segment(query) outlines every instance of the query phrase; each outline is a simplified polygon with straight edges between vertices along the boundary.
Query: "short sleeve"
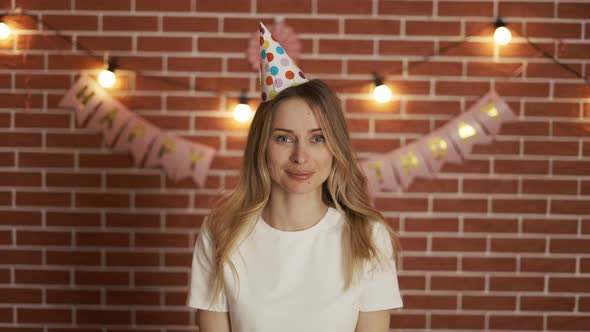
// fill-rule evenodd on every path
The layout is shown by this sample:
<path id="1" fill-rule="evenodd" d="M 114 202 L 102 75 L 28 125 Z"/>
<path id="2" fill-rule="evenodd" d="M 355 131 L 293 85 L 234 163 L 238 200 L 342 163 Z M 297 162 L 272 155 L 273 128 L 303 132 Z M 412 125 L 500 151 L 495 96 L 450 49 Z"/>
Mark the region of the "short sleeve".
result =
<path id="1" fill-rule="evenodd" d="M 214 281 L 215 273 L 212 261 L 213 245 L 207 225 L 207 219 L 202 224 L 199 234 L 195 243 L 192 259 L 192 265 L 190 275 L 190 281 L 187 301 L 187 305 L 192 308 L 224 312 L 229 311 L 226 296 L 222 291 L 215 303 L 210 303 L 213 298 Z"/>
<path id="2" fill-rule="evenodd" d="M 373 264 L 367 266 L 365 273 L 365 277 L 361 284 L 360 305 L 360 311 L 373 311 L 399 308 L 403 307 L 403 304 L 398 284 L 397 271 L 392 248 L 391 239 L 387 230 L 383 224 L 375 222 L 373 226 L 373 239 L 378 249 L 386 259 L 385 264 L 377 265 Z"/>

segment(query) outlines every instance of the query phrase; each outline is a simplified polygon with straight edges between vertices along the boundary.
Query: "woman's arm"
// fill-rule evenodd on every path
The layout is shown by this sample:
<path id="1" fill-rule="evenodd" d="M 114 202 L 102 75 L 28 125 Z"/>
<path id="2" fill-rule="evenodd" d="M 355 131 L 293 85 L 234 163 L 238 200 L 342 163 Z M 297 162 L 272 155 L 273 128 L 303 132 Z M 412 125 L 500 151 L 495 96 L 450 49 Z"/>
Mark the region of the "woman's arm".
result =
<path id="1" fill-rule="evenodd" d="M 381 310 L 377 311 L 359 312 L 359 315 L 355 332 L 385 332 L 389 331 L 390 320 L 391 310 Z"/>
<path id="2" fill-rule="evenodd" d="M 204 310 L 198 309 L 199 331 L 202 332 L 231 332 L 229 312 L 220 312 Z"/>

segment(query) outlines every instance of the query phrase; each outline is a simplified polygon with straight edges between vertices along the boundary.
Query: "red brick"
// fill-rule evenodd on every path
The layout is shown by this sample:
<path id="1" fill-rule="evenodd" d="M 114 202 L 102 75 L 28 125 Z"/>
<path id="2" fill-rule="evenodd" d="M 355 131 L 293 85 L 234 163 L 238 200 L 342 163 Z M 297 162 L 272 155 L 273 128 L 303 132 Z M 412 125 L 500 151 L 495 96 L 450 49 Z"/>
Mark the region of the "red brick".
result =
<path id="1" fill-rule="evenodd" d="M 101 303 L 101 297 L 100 290 L 92 290 L 70 289 L 47 289 L 46 291 L 47 303 L 54 304 L 61 304 L 84 305 L 97 305 Z"/>
<path id="2" fill-rule="evenodd" d="M 459 62 L 446 62 L 432 61 L 425 62 L 408 62 L 408 74 L 416 76 L 430 76 L 434 75 L 443 76 L 458 76 L 462 75 L 462 64 Z"/>
<path id="3" fill-rule="evenodd" d="M 0 64 L 6 69 L 10 68 L 15 69 L 36 69 L 40 70 L 45 69 L 45 61 L 43 56 L 37 55 L 27 54 L 26 57 L 20 54 L 0 54 Z"/>
<path id="4" fill-rule="evenodd" d="M 41 133 L 30 133 L 4 132 L 0 132 L 0 147 L 9 147 L 13 148 L 18 147 L 41 147 Z"/>
<path id="5" fill-rule="evenodd" d="M 112 232 L 75 232 L 76 240 L 76 246 L 81 247 L 88 246 L 111 247 L 126 247 L 130 246 L 130 236 L 128 233 Z"/>
<path id="6" fill-rule="evenodd" d="M 476 271 L 499 272 L 512 272 L 516 270 L 516 258 L 502 258 L 480 257 L 462 257 L 462 271 Z"/>
<path id="7" fill-rule="evenodd" d="M 437 81 L 435 86 L 435 90 L 437 94 L 444 95 L 454 95 L 463 96 L 472 95 L 479 96 L 484 94 L 490 89 L 489 83 L 483 82 L 463 82 L 457 81 L 453 82 L 449 81 Z"/>
<path id="8" fill-rule="evenodd" d="M 334 19 L 326 18 L 322 17 L 321 19 L 309 18 L 304 16 L 300 18 L 286 18 L 285 20 L 286 24 L 293 28 L 296 33 L 320 33 L 335 34 L 339 32 L 339 19 Z M 307 68 L 308 67 L 300 66 L 303 68 Z"/>
<path id="9" fill-rule="evenodd" d="M 493 16 L 493 4 L 484 2 L 463 2 L 449 1 L 439 2 L 438 13 L 441 16 L 452 16 L 463 17 L 474 16 L 478 17 L 485 16 L 483 17 Z"/>
<path id="10" fill-rule="evenodd" d="M 58 246 L 71 246 L 71 232 L 57 232 L 37 231 L 33 231 L 19 230 L 16 234 L 16 239 L 17 245 Z"/>
<path id="11" fill-rule="evenodd" d="M 430 122 L 427 120 L 408 120 L 404 119 L 394 120 L 381 120 L 377 119 L 375 122 L 375 132 L 394 133 L 403 133 L 422 134 L 426 134 L 430 132 Z"/>
<path id="12" fill-rule="evenodd" d="M 551 201 L 551 214 L 568 214 L 579 215 L 590 214 L 590 200 L 560 200 L 556 199 Z"/>
<path id="13" fill-rule="evenodd" d="M 579 142 L 575 141 L 540 141 L 525 140 L 524 145 L 524 153 L 527 155 L 541 155 L 576 156 L 578 155 L 579 147 Z"/>
<path id="14" fill-rule="evenodd" d="M 323 54 L 373 54 L 373 41 L 369 40 L 351 40 L 321 39 L 319 43 L 319 51 Z"/>
<path id="15" fill-rule="evenodd" d="M 108 252 L 106 256 L 106 264 L 109 266 L 156 266 L 160 265 L 160 258 L 158 253 L 146 252 Z"/>
<path id="16" fill-rule="evenodd" d="M 480 57 L 489 57 L 493 56 L 494 51 L 493 47 L 493 43 L 485 42 L 442 42 L 441 40 L 439 50 L 440 48 L 439 54 L 443 55 L 471 57 L 471 56 Z"/>
<path id="17" fill-rule="evenodd" d="M 575 79 L 579 77 L 578 76 L 559 65 L 554 63 L 529 63 L 526 68 L 526 73 L 527 77 L 532 78 L 542 77 L 549 78 L 571 78 Z M 574 71 L 578 72 L 582 72 L 581 65 L 575 64 L 568 64 Z"/>
<path id="18" fill-rule="evenodd" d="M 419 276 L 400 276 L 402 275 L 398 276 L 399 281 L 400 289 L 409 289 L 424 290 L 426 285 L 426 282 L 425 277 Z"/>
<path id="19" fill-rule="evenodd" d="M 135 285 L 140 286 L 148 286 L 171 287 L 179 287 L 177 286 L 185 287 L 188 282 L 188 274 L 184 272 L 143 272 L 137 271 L 135 274 Z"/>
<path id="20" fill-rule="evenodd" d="M 465 193 L 510 193 L 514 194 L 518 193 L 518 180 L 502 179 L 464 179 L 463 184 L 462 191 Z"/>
<path id="21" fill-rule="evenodd" d="M 128 272 L 121 272 L 99 271 L 76 271 L 75 276 L 75 283 L 78 285 L 107 285 L 112 286 L 117 285 L 128 286 L 130 279 Z"/>
<path id="22" fill-rule="evenodd" d="M 13 319 L 13 310 L 15 309 L 9 308 L 0 308 L 0 322 L 6 323 L 10 323 L 14 322 Z"/>
<path id="23" fill-rule="evenodd" d="M 516 296 L 507 296 L 485 295 L 462 295 L 462 309 L 467 310 L 516 310 Z"/>
<path id="24" fill-rule="evenodd" d="M 46 133 L 46 146 L 50 148 L 101 148 L 103 140 L 102 138 L 102 134 L 97 133 L 93 134 L 88 134 L 80 133 L 76 134 L 72 133 L 63 134 L 55 133 Z"/>
<path id="25" fill-rule="evenodd" d="M 123 11 L 131 9 L 131 4 L 130 0 L 124 0 L 116 2 L 109 2 L 105 3 L 99 0 L 89 0 L 91 1 L 86 0 L 80 1 L 82 0 L 77 0 L 75 4 L 75 8 L 81 10 L 96 10 Z"/>
<path id="26" fill-rule="evenodd" d="M 74 167 L 74 154 L 70 153 L 54 153 L 32 152 L 21 152 L 19 155 L 19 166 L 24 167 L 44 167 L 42 168 L 57 167 L 62 168 L 66 167 L 70 168 Z"/>
<path id="27" fill-rule="evenodd" d="M 439 237 L 435 237 L 431 239 L 431 247 L 433 251 L 440 252 L 450 251 L 465 252 L 482 251 L 486 251 L 486 238 L 469 238 L 445 237 L 443 238 Z"/>
<path id="28" fill-rule="evenodd" d="M 579 175 L 590 174 L 590 162 L 582 160 L 580 161 L 557 161 L 557 160 L 553 162 L 553 174 L 560 175 Z"/>
<path id="29" fill-rule="evenodd" d="M 576 234 L 578 231 L 578 224 L 577 220 L 571 219 L 553 219 L 549 220 L 539 219 L 524 219 L 522 222 L 522 231 L 526 233 L 554 234 Z"/>
<path id="30" fill-rule="evenodd" d="M 383 0 L 379 0 L 378 4 L 379 14 L 393 15 L 408 16 L 406 15 L 417 16 L 431 16 L 433 13 L 433 6 L 431 1 L 399 1 Z"/>
<path id="31" fill-rule="evenodd" d="M 554 17 L 554 5 L 550 3 L 534 2 L 527 2 L 526 4 L 517 2 L 500 2 L 499 5 L 499 17 L 527 17 L 538 18 L 545 17 L 550 18 Z"/>
<path id="32" fill-rule="evenodd" d="M 405 190 L 408 192 L 415 192 L 434 193 L 441 192 L 456 193 L 458 190 L 458 181 L 454 179 L 427 179 L 416 178 L 412 182 L 410 186 Z"/>
<path id="33" fill-rule="evenodd" d="M 189 242 L 189 234 L 173 234 L 151 233 L 135 233 L 135 246 L 138 247 L 183 247 L 187 248 L 190 247 Z"/>
<path id="34" fill-rule="evenodd" d="M 531 316 L 517 315 L 511 314 L 506 316 L 496 315 L 489 315 L 489 327 L 493 329 L 508 330 L 543 330 L 543 316 Z"/>
<path id="35" fill-rule="evenodd" d="M 381 35 L 385 35 L 389 37 L 399 35 L 400 31 L 400 21 L 391 19 L 383 20 L 352 19 L 347 19 L 344 26 L 346 34 Z"/>
<path id="36" fill-rule="evenodd" d="M 522 185 L 524 185 L 522 189 L 523 193 L 534 194 L 545 194 L 568 195 L 577 195 L 577 181 L 559 180 L 532 180 L 524 179 Z"/>
<path id="37" fill-rule="evenodd" d="M 506 45 L 502 46 L 499 51 L 500 57 L 511 57 L 528 58 L 532 58 L 536 59 L 542 55 L 542 53 L 528 43 L 521 43 L 514 41 Z M 555 48 L 553 43 L 535 43 L 540 49 L 550 55 L 554 55 L 555 51 L 554 50 Z M 493 45 L 492 42 L 488 44 Z"/>
<path id="38" fill-rule="evenodd" d="M 61 284 L 66 285 L 70 283 L 69 271 L 65 270 L 52 270 L 44 269 L 40 270 L 24 269 L 15 269 L 15 282 L 18 284 L 42 284 L 46 285 L 53 284 Z"/>
<path id="39" fill-rule="evenodd" d="M 46 263 L 49 265 L 59 265 L 74 266 L 78 265 L 87 266 L 93 266 L 101 264 L 101 256 L 100 252 L 96 251 L 53 251 L 46 251 Z"/>
<path id="40" fill-rule="evenodd" d="M 217 110 L 220 104 L 220 100 L 216 97 L 201 97 L 179 96 L 168 96 L 166 99 L 166 103 L 168 110 L 186 110 L 190 111 L 205 110 Z"/>
<path id="41" fill-rule="evenodd" d="M 477 173 L 490 174 L 490 165 L 489 161 L 485 160 L 464 160 L 462 164 L 445 164 L 440 172 L 445 173 Z"/>
<path id="42" fill-rule="evenodd" d="M 311 14 L 312 8 L 312 0 L 304 0 L 298 1 L 295 6 L 291 1 L 287 0 L 258 0 L 256 3 L 256 13 L 268 13 L 272 14 L 281 13 L 298 13 Z"/>
<path id="43" fill-rule="evenodd" d="M 0 299 L 0 303 L 16 303 L 21 304 L 26 303 L 37 304 L 41 304 L 42 300 L 42 294 L 41 290 L 37 289 L 8 288 L 0 288 L 0 292 L 2 296 Z"/>
<path id="44" fill-rule="evenodd" d="M 406 35 L 413 36 L 413 35 L 426 36 L 424 35 L 433 36 L 431 35 L 440 36 L 457 36 L 461 34 L 461 27 L 460 22 L 438 21 L 415 21 L 407 20 L 406 23 Z"/>
<path id="45" fill-rule="evenodd" d="M 71 324 L 73 319 L 71 309 L 59 309 L 45 308 L 41 309 L 35 308 L 17 308 L 17 322 L 21 323 L 25 323 L 60 324 Z"/>
<path id="46" fill-rule="evenodd" d="M 76 319 L 79 324 L 89 324 L 112 325 L 126 325 L 131 324 L 131 311 L 127 310 L 84 309 L 77 308 L 76 313 Z"/>
<path id="47" fill-rule="evenodd" d="M 191 266 L 192 258 L 192 254 L 190 253 L 166 253 L 164 259 L 164 265 L 167 266 L 174 266 L 189 267 Z"/>
<path id="48" fill-rule="evenodd" d="M 28 225 L 33 226 L 35 225 L 40 226 L 42 217 L 40 212 L 26 211 L 17 211 L 11 210 L 9 211 L 0 211 L 0 225 L 8 225 L 19 226 Z"/>
<path id="49" fill-rule="evenodd" d="M 573 330 L 578 331 L 582 331 L 587 330 L 588 326 L 590 326 L 590 317 L 581 315 L 570 315 L 559 316 L 553 315 L 547 315 L 547 329 L 554 330 L 567 330 L 571 331 Z"/>
<path id="50" fill-rule="evenodd" d="M 430 284 L 431 290 L 451 290 L 456 291 L 471 290 L 473 291 L 478 290 L 483 291 L 485 288 L 485 277 L 475 277 L 467 276 L 463 277 L 457 276 L 431 276 Z"/>
<path id="51" fill-rule="evenodd" d="M 484 315 L 450 314 L 432 314 L 431 319 L 431 328 L 434 329 L 484 329 L 485 319 Z"/>
<path id="52" fill-rule="evenodd" d="M 11 271 L 8 269 L 0 269 L 0 283 L 4 284 L 5 283 L 7 284 L 12 282 L 11 277 Z"/>
<path id="53" fill-rule="evenodd" d="M 0 166 L 7 167 L 11 167 L 15 166 L 15 153 L 13 152 L 0 152 Z"/>
<path id="54" fill-rule="evenodd" d="M 545 22 L 541 23 L 533 22 L 528 22 L 526 26 L 528 38 L 529 37 L 556 38 L 556 39 L 567 38 L 572 38 L 577 39 L 581 38 L 581 31 L 582 25 L 578 23 L 557 23 Z"/>
<path id="55" fill-rule="evenodd" d="M 372 11 L 372 2 L 361 0 L 354 0 L 343 2 L 336 0 L 317 0 L 317 9 L 318 13 L 323 14 L 370 14 Z"/>
<path id="56" fill-rule="evenodd" d="M 183 292 L 166 292 L 165 295 L 165 299 L 164 301 L 165 305 L 170 306 L 182 306 L 186 305 L 186 294 Z"/>
<path id="57" fill-rule="evenodd" d="M 520 63 L 501 63 L 479 62 L 469 62 L 467 65 L 467 75 L 472 76 L 485 76 L 483 77 L 496 76 L 503 77 L 510 76 L 512 77 L 516 70 L 520 68 L 522 64 Z M 520 77 L 521 75 L 516 76 Z"/>
<path id="58" fill-rule="evenodd" d="M 222 0 L 218 1 L 197 1 L 196 6 L 196 11 L 199 12 L 249 12 L 251 9 L 251 2 L 248 0 L 237 0 L 239 1 L 231 0 Z"/>
<path id="59" fill-rule="evenodd" d="M 47 186 L 52 187 L 101 187 L 101 174 L 87 174 L 65 173 L 46 173 L 46 182 Z"/>
<path id="60" fill-rule="evenodd" d="M 156 291 L 126 290 L 107 290 L 106 295 L 106 304 L 109 305 L 161 305 L 160 296 L 160 292 Z M 183 293 L 185 297 L 187 295 Z"/>
<path id="61" fill-rule="evenodd" d="M 136 194 L 135 199 L 135 204 L 137 207 L 150 208 L 189 208 L 189 196 L 185 194 L 145 194 Z"/>
<path id="62" fill-rule="evenodd" d="M 158 21 L 157 17 L 153 16 L 112 16 L 104 15 L 103 18 L 103 30 L 108 31 L 157 31 L 158 27 Z"/>
<path id="63" fill-rule="evenodd" d="M 553 130 L 553 136 L 560 137 L 590 137 L 590 122 L 585 122 L 580 121 L 580 122 L 552 122 Z"/>
<path id="64" fill-rule="evenodd" d="M 42 16 L 44 22 L 51 25 L 53 27 L 50 29 L 56 29 L 62 31 L 93 30 L 98 30 L 98 17 L 94 15 L 51 15 L 46 14 Z"/>
<path id="65" fill-rule="evenodd" d="M 347 67 L 348 73 L 355 74 L 365 74 L 371 73 L 388 74 L 401 73 L 402 69 L 402 62 L 397 60 L 360 60 L 348 59 L 347 63 Z M 302 66 L 304 68 L 308 68 Z"/>
<path id="66" fill-rule="evenodd" d="M 491 251 L 500 252 L 516 252 L 520 253 L 527 252 L 545 252 L 545 239 L 519 239 L 497 238 L 493 238 L 491 241 Z"/>
<path id="67" fill-rule="evenodd" d="M 433 211 L 442 212 L 471 212 L 475 213 L 478 212 L 485 213 L 487 210 L 487 200 L 483 199 L 454 198 L 435 198 L 433 202 Z"/>
<path id="68" fill-rule="evenodd" d="M 590 297 L 580 297 L 579 302 L 579 310 L 585 312 L 590 311 Z"/>
<path id="69" fill-rule="evenodd" d="M 502 82 L 498 82 L 495 86 L 498 93 L 503 96 L 520 96 L 543 97 L 549 97 L 549 83 L 524 83 Z"/>
<path id="70" fill-rule="evenodd" d="M 549 292 L 590 292 L 590 279 L 581 277 L 549 277 Z"/>
<path id="71" fill-rule="evenodd" d="M 586 19 L 590 19 L 590 4 L 582 2 L 578 3 L 573 2 L 569 3 L 557 3 L 557 16 L 560 18 L 571 18 Z M 588 38 L 588 35 L 585 36 Z"/>
<path id="72" fill-rule="evenodd" d="M 184 228 L 195 229 L 200 228 L 203 220 L 204 216 L 201 216 L 193 214 L 167 213 L 166 216 L 166 228 Z"/>
<path id="73" fill-rule="evenodd" d="M 198 79 L 196 84 L 197 90 L 206 91 L 214 91 L 218 93 L 225 91 L 230 91 L 234 92 L 243 90 L 245 87 L 249 86 L 248 84 L 249 80 L 245 78 L 237 78 L 215 77 L 206 77 L 208 78 Z"/>
<path id="74" fill-rule="evenodd" d="M 75 197 L 76 206 L 81 207 L 118 207 L 122 208 L 130 206 L 130 198 L 128 194 L 102 193 L 98 193 L 80 192 L 76 194 L 76 199 Z"/>
<path id="75" fill-rule="evenodd" d="M 137 324 L 146 325 L 188 325 L 190 320 L 189 312 L 183 311 L 172 311 L 168 310 L 164 311 L 163 310 L 153 311 L 141 310 L 137 310 L 135 315 Z"/>
<path id="76" fill-rule="evenodd" d="M 137 42 L 137 50 L 147 52 L 191 52 L 193 48 L 192 38 L 188 37 L 165 37 L 143 36 L 139 36 Z"/>
<path id="77" fill-rule="evenodd" d="M 573 258 L 543 258 L 521 257 L 521 261 L 520 270 L 523 272 L 540 272 L 547 273 L 552 272 L 575 273 L 576 269 L 576 260 Z"/>
<path id="78" fill-rule="evenodd" d="M 414 256 L 405 255 L 403 258 L 403 267 L 404 271 L 414 271 L 412 270 L 421 271 L 456 271 L 458 266 L 457 257 L 436 257 Z"/>
<path id="79" fill-rule="evenodd" d="M 490 279 L 490 291 L 535 291 L 539 292 L 544 290 L 544 279 L 542 276 L 538 277 L 531 277 L 511 276 L 507 277 L 495 276 L 491 276 Z"/>
<path id="80" fill-rule="evenodd" d="M 14 199 L 11 197 L 13 196 L 11 192 L 5 191 L 4 192 L 0 192 L 0 205 L 8 206 L 13 204 Z"/>
<path id="81" fill-rule="evenodd" d="M 167 67 L 169 71 L 178 71 L 191 72 L 200 71 L 213 72 L 217 72 L 221 71 L 222 67 L 222 60 L 221 58 L 183 57 L 169 57 L 167 60 Z M 168 97 L 171 98 L 183 98 L 181 97 Z M 202 99 L 204 97 L 199 97 Z"/>
<path id="82" fill-rule="evenodd" d="M 411 232 L 458 232 L 458 220 L 453 218 L 419 218 L 409 217 L 405 219 L 404 227 L 404 231 Z"/>
<path id="83" fill-rule="evenodd" d="M 210 17 L 201 17 L 197 18 L 193 17 L 187 17 L 173 16 L 167 15 L 163 17 L 163 31 L 168 32 L 218 32 L 218 18 Z"/>
<path id="84" fill-rule="evenodd" d="M 71 194 L 67 193 L 49 192 L 16 192 L 16 204 L 19 206 L 42 206 L 65 207 L 70 206 L 72 198 Z"/>
<path id="85" fill-rule="evenodd" d="M 46 222 L 47 226 L 60 226 L 93 227 L 100 226 L 100 213 L 72 212 L 56 212 L 48 211 L 46 215 Z"/>
<path id="86" fill-rule="evenodd" d="M 428 211 L 428 203 L 426 199 L 420 198 L 375 198 L 375 207 L 380 210 L 397 211 L 402 211 L 406 212 L 411 211 Z"/>
<path id="87" fill-rule="evenodd" d="M 429 101 L 408 100 L 406 103 L 406 113 L 409 114 L 432 115 L 456 115 L 460 114 L 461 107 L 459 102 L 453 101 Z"/>
<path id="88" fill-rule="evenodd" d="M 525 116 L 529 117 L 533 117 L 537 116 L 542 117 L 561 117 L 574 118 L 580 116 L 580 108 L 578 103 L 572 103 L 542 102 L 544 103 L 527 102 L 525 105 Z"/>
<path id="89" fill-rule="evenodd" d="M 365 132 L 365 133 L 369 131 L 369 123 L 368 119 L 347 119 L 347 125 L 351 133 L 361 132 Z"/>
<path id="90" fill-rule="evenodd" d="M 403 247 L 405 251 L 426 251 L 427 247 L 427 239 L 423 237 L 400 236 L 399 239 L 401 246 L 402 247 Z"/>
<path id="91" fill-rule="evenodd" d="M 457 309 L 457 295 L 453 296 L 429 295 L 415 295 L 409 294 L 404 296 L 404 308 L 411 310 L 421 309 L 426 310 L 438 309 L 445 310 L 453 310 Z"/>
<path id="92" fill-rule="evenodd" d="M 550 244 L 550 251 L 553 253 L 577 253 L 575 254 L 584 253 L 590 253 L 590 239 L 558 239 L 552 238 Z"/>
<path id="93" fill-rule="evenodd" d="M 18 187 L 25 186 L 33 186 L 40 187 L 42 184 L 41 173 L 31 172 L 15 172 L 5 171 L 7 172 L 0 171 L 0 186 L 11 186 L 9 187 L 18 186 Z"/>
<path id="94" fill-rule="evenodd" d="M 20 7 L 24 10 L 71 10 L 71 0 L 56 0 L 52 1 L 40 0 L 16 0 L 16 7 Z M 8 8 L 8 6 L 2 6 L 2 8 Z M 8 0 L 7 3 L 11 3 Z"/>
<path id="95" fill-rule="evenodd" d="M 160 227 L 160 219 L 159 212 L 150 214 L 148 213 L 121 213 L 107 212 L 106 217 L 106 226 L 116 228 L 120 227 L 129 228 L 156 228 Z"/>
<path id="96" fill-rule="evenodd" d="M 379 55 L 416 55 L 420 56 L 429 55 L 434 52 L 434 43 L 429 41 L 379 41 Z"/>
<path id="97" fill-rule="evenodd" d="M 161 175 L 143 174 L 107 174 L 106 182 L 108 187 L 113 188 L 159 188 Z"/>
<path id="98" fill-rule="evenodd" d="M 191 9 L 191 1 L 189 0 L 162 1 L 158 0 L 135 0 L 136 4 L 135 7 L 137 11 L 154 11 L 158 12 L 167 11 L 176 11 L 189 12 Z"/>
<path id="99" fill-rule="evenodd" d="M 526 213 L 541 214 L 545 214 L 547 210 L 547 201 L 543 199 L 518 199 L 514 198 L 508 199 L 504 199 L 494 198 L 492 201 L 492 211 L 495 213 Z"/>

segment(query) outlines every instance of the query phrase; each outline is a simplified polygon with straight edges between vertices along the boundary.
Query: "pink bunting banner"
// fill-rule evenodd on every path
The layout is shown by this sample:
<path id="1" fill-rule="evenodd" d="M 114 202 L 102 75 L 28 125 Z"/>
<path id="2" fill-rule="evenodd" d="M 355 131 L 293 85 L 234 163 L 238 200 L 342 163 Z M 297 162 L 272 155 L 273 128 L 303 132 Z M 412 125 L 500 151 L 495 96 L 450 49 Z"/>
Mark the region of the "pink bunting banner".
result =
<path id="1" fill-rule="evenodd" d="M 216 150 L 202 144 L 192 142 L 163 132 L 138 116 L 112 97 L 91 78 L 84 75 L 68 90 L 60 102 L 60 107 L 76 109 L 76 119 L 79 126 L 84 125 L 88 128 L 98 130 L 102 132 L 108 145 L 116 152 L 129 152 L 132 156 L 136 167 L 140 166 L 145 159 L 144 167 L 161 167 L 170 179 L 177 181 L 189 177 L 200 187 L 204 186 L 209 169 Z"/>
<path id="2" fill-rule="evenodd" d="M 503 122 L 514 121 L 516 117 L 508 105 L 500 97 L 496 92 L 492 90 L 482 97 L 465 112 L 432 133 L 406 146 L 388 153 L 362 161 L 360 165 L 366 177 L 369 194 L 372 198 L 379 192 L 407 189 L 415 178 L 432 178 L 447 163 L 460 163 L 471 154 L 474 145 L 492 143 L 494 136 L 498 133 Z"/>

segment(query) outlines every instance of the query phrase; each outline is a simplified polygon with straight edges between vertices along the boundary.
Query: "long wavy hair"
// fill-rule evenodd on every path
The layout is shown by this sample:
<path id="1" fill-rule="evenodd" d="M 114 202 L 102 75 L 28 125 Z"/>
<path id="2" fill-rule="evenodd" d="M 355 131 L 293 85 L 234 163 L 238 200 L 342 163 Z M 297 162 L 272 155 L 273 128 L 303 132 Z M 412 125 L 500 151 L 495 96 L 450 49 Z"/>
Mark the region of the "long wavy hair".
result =
<path id="1" fill-rule="evenodd" d="M 344 115 L 337 97 L 323 81 L 312 80 L 303 84 L 285 89 L 272 100 L 260 104 L 249 128 L 238 185 L 221 198 L 208 216 L 207 223 L 214 246 L 212 258 L 215 275 L 213 297 L 212 302 L 216 301 L 221 292 L 225 292 L 224 281 L 224 268 L 226 264 L 230 267 L 235 278 L 239 279 L 237 271 L 230 258 L 247 234 L 251 232 L 258 218 L 269 201 L 271 193 L 271 181 L 266 159 L 266 152 L 276 108 L 287 99 L 299 98 L 305 101 L 313 111 L 326 139 L 327 146 L 333 157 L 332 169 L 327 179 L 322 186 L 322 198 L 325 204 L 337 209 L 344 218 L 346 224 L 344 237 L 345 289 L 349 288 L 358 280 L 364 263 L 374 260 L 382 261 L 372 237 L 370 220 L 382 223 L 390 234 L 393 252 L 396 262 L 399 245 L 398 239 L 393 229 L 386 224 L 382 215 L 372 207 L 366 189 L 366 179 L 355 160 L 355 156 L 351 148 L 349 133 Z"/>

